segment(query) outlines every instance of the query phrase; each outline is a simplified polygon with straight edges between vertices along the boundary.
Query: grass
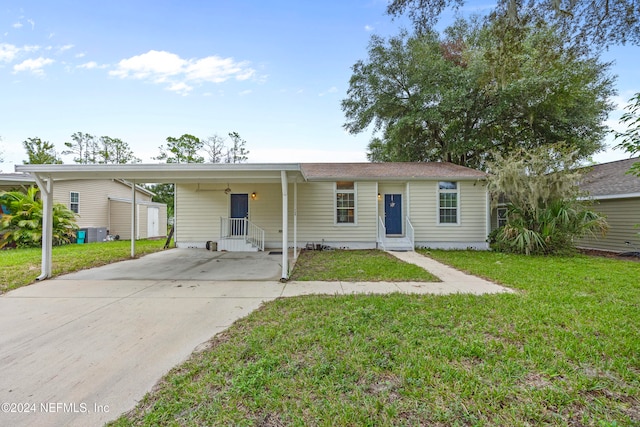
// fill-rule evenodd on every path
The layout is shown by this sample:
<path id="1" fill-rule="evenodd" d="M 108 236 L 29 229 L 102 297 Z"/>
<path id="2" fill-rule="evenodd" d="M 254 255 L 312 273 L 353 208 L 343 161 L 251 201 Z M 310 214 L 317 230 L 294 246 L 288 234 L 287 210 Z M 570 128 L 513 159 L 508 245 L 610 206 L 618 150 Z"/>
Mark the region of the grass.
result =
<path id="1" fill-rule="evenodd" d="M 430 282 L 439 281 L 439 279 L 417 266 L 402 261 L 385 252 L 376 250 L 333 250 L 329 251 L 303 251 L 296 262 L 295 267 L 289 279 L 304 281 L 314 280 L 325 281 L 424 281 Z"/>
<path id="2" fill-rule="evenodd" d="M 312 296 L 275 300 L 238 322 L 211 341 L 211 348 L 192 356 L 187 362 L 173 369 L 133 411 L 115 421 L 112 425 L 288 425 L 301 426 L 370 425 L 525 426 L 532 425 L 585 426 L 640 426 L 640 269 L 637 263 L 581 256 L 566 258 L 529 257 L 482 252 L 430 252 L 430 256 L 522 291 L 514 294 L 426 296 L 396 294 L 380 296 Z"/>
<path id="3" fill-rule="evenodd" d="M 113 241 L 99 243 L 75 244 L 53 247 L 52 256 L 52 275 L 56 276 L 76 271 L 99 266 L 126 259 L 130 259 L 130 241 Z M 0 294 L 19 287 L 33 283 L 41 271 L 41 261 L 42 253 L 40 248 L 0 250 Z M 146 254 L 163 250 L 165 240 L 137 240 L 136 245 L 136 256 L 141 256 Z"/>

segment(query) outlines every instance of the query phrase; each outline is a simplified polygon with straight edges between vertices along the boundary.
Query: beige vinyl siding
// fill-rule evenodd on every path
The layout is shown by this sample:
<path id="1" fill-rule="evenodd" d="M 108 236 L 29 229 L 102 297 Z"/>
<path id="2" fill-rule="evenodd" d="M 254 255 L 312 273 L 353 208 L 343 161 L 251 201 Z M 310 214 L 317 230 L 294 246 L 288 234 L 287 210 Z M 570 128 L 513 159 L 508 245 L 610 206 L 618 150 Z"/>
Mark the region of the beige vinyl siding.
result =
<path id="1" fill-rule="evenodd" d="M 375 244 L 377 227 L 376 222 L 377 186 L 375 182 L 355 182 L 356 199 L 356 215 L 355 224 L 339 224 L 335 223 L 336 195 L 334 182 L 314 182 L 298 184 L 298 242 L 303 244 L 307 242 L 321 242 L 324 238 L 325 242 L 358 242 Z M 289 225 L 289 240 L 293 242 L 293 186 L 289 185 L 289 192 Z"/>
<path id="2" fill-rule="evenodd" d="M 137 228 L 138 234 L 137 239 L 143 239 L 151 237 L 158 237 L 165 236 L 167 227 L 166 214 L 166 205 L 147 202 L 142 202 L 142 204 L 137 204 Z M 108 230 L 110 235 L 117 235 L 123 240 L 129 240 L 131 237 L 131 202 L 125 200 L 113 199 L 109 201 L 110 205 L 110 222 Z M 148 222 L 148 215 L 147 211 L 150 205 L 159 208 L 158 230 L 159 234 L 156 236 L 148 236 L 147 224 Z"/>
<path id="3" fill-rule="evenodd" d="M 629 198 L 627 199 L 618 199 L 602 200 L 598 202 L 592 207 L 594 211 L 599 212 L 606 216 L 609 226 L 609 230 L 605 237 L 598 236 L 598 238 L 590 237 L 586 237 L 578 240 L 577 245 L 579 247 L 611 251 L 621 252 L 633 250 L 631 246 L 625 244 L 625 241 L 631 241 L 636 247 L 640 248 L 640 237 L 638 233 L 640 230 L 633 225 L 640 224 L 640 198 Z"/>
<path id="4" fill-rule="evenodd" d="M 486 187 L 483 183 L 474 181 L 458 181 L 458 194 L 459 224 L 438 224 L 438 181 L 429 181 L 425 182 L 413 182 L 409 183 L 410 205 L 410 218 L 415 230 L 415 242 L 449 242 L 453 243 L 483 242 L 487 239 L 486 230 L 487 225 L 486 210 Z"/>
<path id="5" fill-rule="evenodd" d="M 176 209 L 175 214 L 175 242 L 195 242 L 218 241 L 220 232 L 220 217 L 227 217 L 229 213 L 229 196 L 223 192 L 227 184 L 177 184 L 175 190 Z"/>
<path id="6" fill-rule="evenodd" d="M 80 228 L 91 227 L 109 227 L 109 198 L 116 198 L 131 199 L 132 191 L 130 187 L 118 181 L 112 180 L 73 180 L 69 181 L 55 181 L 54 186 L 53 197 L 55 202 L 63 204 L 69 208 L 70 206 L 70 193 L 75 192 L 79 193 L 79 210 L 77 219 L 77 223 Z M 136 196 L 137 201 L 150 201 L 150 196 L 139 191 Z"/>

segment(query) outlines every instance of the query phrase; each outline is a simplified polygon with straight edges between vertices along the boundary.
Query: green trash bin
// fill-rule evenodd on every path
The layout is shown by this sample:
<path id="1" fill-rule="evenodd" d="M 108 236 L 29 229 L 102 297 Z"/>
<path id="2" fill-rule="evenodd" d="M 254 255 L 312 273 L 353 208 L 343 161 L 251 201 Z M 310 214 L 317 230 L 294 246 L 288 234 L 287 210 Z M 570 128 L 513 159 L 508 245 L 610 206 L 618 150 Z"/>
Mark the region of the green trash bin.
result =
<path id="1" fill-rule="evenodd" d="M 85 242 L 86 231 L 82 230 L 81 230 L 77 232 L 76 244 L 84 244 Z"/>

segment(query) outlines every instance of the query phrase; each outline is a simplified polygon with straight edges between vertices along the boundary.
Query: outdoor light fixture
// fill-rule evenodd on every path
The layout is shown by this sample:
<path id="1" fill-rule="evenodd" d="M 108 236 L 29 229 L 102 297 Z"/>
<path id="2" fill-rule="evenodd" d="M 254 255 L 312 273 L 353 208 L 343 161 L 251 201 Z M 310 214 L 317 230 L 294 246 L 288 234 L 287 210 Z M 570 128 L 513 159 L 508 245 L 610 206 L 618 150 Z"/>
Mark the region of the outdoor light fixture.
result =
<path id="1" fill-rule="evenodd" d="M 231 189 L 229 186 L 229 185 L 228 183 L 227 188 L 225 188 L 224 193 L 228 195 L 229 194 L 230 194 L 232 190 Z"/>
<path id="2" fill-rule="evenodd" d="M 381 195 L 379 192 L 377 195 L 378 200 L 381 200 Z"/>
<path id="3" fill-rule="evenodd" d="M 254 200 L 255 200 L 257 196 L 256 192 L 252 192 L 251 195 L 251 199 Z"/>

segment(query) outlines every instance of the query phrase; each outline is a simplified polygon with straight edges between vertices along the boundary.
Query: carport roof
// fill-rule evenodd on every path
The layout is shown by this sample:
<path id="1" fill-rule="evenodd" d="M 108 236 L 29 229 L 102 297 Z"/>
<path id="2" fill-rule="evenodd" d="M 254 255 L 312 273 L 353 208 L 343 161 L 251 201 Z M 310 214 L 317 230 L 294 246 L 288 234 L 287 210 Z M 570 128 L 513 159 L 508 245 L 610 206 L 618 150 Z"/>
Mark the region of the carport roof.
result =
<path id="1" fill-rule="evenodd" d="M 136 164 L 114 165 L 15 165 L 16 172 L 24 172 L 46 177 L 50 177 L 54 180 L 81 179 L 124 179 L 129 181 L 155 183 L 169 182 L 175 183 L 212 182 L 254 182 L 258 180 L 262 182 L 281 182 L 281 171 L 294 172 L 300 172 L 299 164 L 192 164 Z"/>

